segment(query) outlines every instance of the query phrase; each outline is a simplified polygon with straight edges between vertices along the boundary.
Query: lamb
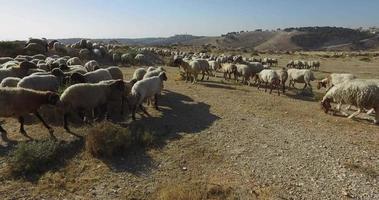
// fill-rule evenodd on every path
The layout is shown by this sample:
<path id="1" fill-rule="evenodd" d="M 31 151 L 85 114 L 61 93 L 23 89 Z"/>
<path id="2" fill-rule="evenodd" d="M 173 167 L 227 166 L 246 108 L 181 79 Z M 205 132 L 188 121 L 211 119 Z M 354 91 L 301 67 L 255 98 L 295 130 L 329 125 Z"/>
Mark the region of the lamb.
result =
<path id="1" fill-rule="evenodd" d="M 335 85 L 339 84 L 343 82 L 348 81 L 355 79 L 356 79 L 356 76 L 352 74 L 344 73 L 343 74 L 337 73 L 333 73 L 329 75 L 324 79 L 320 81 L 318 81 L 317 88 L 317 89 L 321 89 L 323 87 L 327 88 L 327 91 L 332 87 Z"/>
<path id="2" fill-rule="evenodd" d="M 116 66 L 112 66 L 105 69 L 111 74 L 112 79 L 116 80 L 120 79 L 123 80 L 124 78 L 123 79 L 123 74 L 120 68 Z"/>
<path id="3" fill-rule="evenodd" d="M 295 83 L 305 83 L 303 90 L 308 86 L 312 92 L 312 87 L 310 83 L 311 81 L 315 80 L 314 74 L 313 74 L 311 70 L 307 69 L 288 69 L 289 87 L 291 87 L 291 84 L 295 89 Z"/>
<path id="4" fill-rule="evenodd" d="M 132 115 L 132 119 L 135 120 L 135 115 L 137 107 L 139 107 L 144 113 L 148 115 L 148 114 L 142 105 L 142 102 L 146 99 L 154 97 L 155 101 L 155 107 L 158 111 L 159 110 L 158 105 L 158 96 L 161 92 L 163 88 L 163 81 L 167 81 L 167 77 L 165 72 L 161 72 L 158 76 L 152 77 L 136 82 L 133 86 L 131 92 L 131 96 L 129 101 L 131 105 Z"/>
<path id="5" fill-rule="evenodd" d="M 8 77 L 4 79 L 3 79 L 0 84 L 0 87 L 17 87 L 18 82 L 22 79 L 14 77 Z"/>
<path id="6" fill-rule="evenodd" d="M 151 77 L 158 76 L 161 72 L 165 72 L 165 69 L 163 67 L 160 67 L 156 68 L 153 70 L 148 71 L 150 70 L 148 69 L 146 74 L 144 75 L 143 79 L 149 78 Z"/>
<path id="7" fill-rule="evenodd" d="M 365 109 L 369 110 L 374 109 L 376 113 L 374 123 L 379 125 L 379 80 L 377 79 L 369 80 L 359 79 L 355 79 L 350 81 L 344 82 L 333 87 L 326 93 L 321 102 L 321 105 L 325 113 L 328 113 L 331 108 L 331 102 L 339 103 L 343 103 L 356 106 L 359 109 L 354 113 L 347 118 L 351 119 L 355 117 L 359 114 Z"/>
<path id="8" fill-rule="evenodd" d="M 59 86 L 60 86 L 59 81 L 56 76 L 52 75 L 36 75 L 35 74 L 22 78 L 17 85 L 17 87 L 22 88 L 31 89 L 39 91 L 45 91 L 58 92 Z"/>
<path id="9" fill-rule="evenodd" d="M 142 80 L 144 76 L 147 72 L 145 68 L 139 68 L 135 70 L 133 74 L 132 80 L 136 80 L 138 81 Z"/>
<path id="10" fill-rule="evenodd" d="M 49 131 L 51 138 L 56 138 L 53 134 L 54 130 L 46 123 L 38 112 L 39 108 L 43 105 L 56 105 L 59 100 L 59 95 L 55 93 L 51 92 L 42 92 L 28 89 L 20 88 L 0 88 L 0 117 L 9 117 L 18 118 L 20 125 L 20 133 L 29 138 L 30 138 L 24 129 L 24 120 L 23 116 L 32 113 L 38 118 Z M 7 132 L 0 126 L 1 137 L 3 141 L 8 142 Z"/>
<path id="11" fill-rule="evenodd" d="M 90 114 L 86 116 L 93 117 L 92 109 L 99 107 L 106 107 L 109 99 L 123 95 L 125 88 L 124 82 L 121 79 L 110 84 L 104 82 L 98 83 L 84 83 L 73 85 L 67 88 L 63 93 L 60 98 L 60 108 L 63 109 L 64 115 L 64 128 L 69 132 L 71 132 L 68 126 L 68 119 L 72 111 L 84 110 Z"/>
<path id="12" fill-rule="evenodd" d="M 278 89 L 278 95 L 280 95 L 280 88 L 279 86 L 281 82 L 278 74 L 275 70 L 269 69 L 265 69 L 263 70 L 257 74 L 258 78 L 258 86 L 257 88 L 259 89 L 263 82 L 265 85 L 265 92 L 267 92 L 267 87 L 269 83 L 270 85 L 270 92 L 269 92 L 271 95 L 274 86 L 276 86 Z"/>
<path id="13" fill-rule="evenodd" d="M 88 72 L 83 75 L 79 73 L 76 72 L 71 75 L 70 78 L 71 84 L 80 83 L 97 83 L 101 81 L 107 80 L 111 80 L 112 78 L 112 77 L 108 70 L 104 69 L 98 69 L 98 70 L 90 72 Z"/>

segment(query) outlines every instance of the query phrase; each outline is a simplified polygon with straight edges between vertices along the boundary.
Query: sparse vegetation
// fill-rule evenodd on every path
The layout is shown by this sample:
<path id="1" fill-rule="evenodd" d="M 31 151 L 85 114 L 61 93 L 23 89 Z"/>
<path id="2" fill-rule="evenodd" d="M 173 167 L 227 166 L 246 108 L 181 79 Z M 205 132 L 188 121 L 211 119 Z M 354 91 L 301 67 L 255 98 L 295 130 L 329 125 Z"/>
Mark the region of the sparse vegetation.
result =
<path id="1" fill-rule="evenodd" d="M 49 169 L 59 159 L 60 151 L 63 147 L 59 142 L 52 140 L 45 140 L 43 141 L 37 141 L 23 142 L 17 145 L 16 149 L 10 154 L 9 163 L 9 171 L 11 175 L 16 176 L 25 176 L 37 173 L 40 173 Z"/>
<path id="2" fill-rule="evenodd" d="M 191 182 L 189 183 L 181 183 L 171 184 L 161 188 L 158 192 L 158 195 L 157 199 L 162 200 L 173 200 L 171 199 L 180 200 L 195 200 L 212 199 L 223 200 L 230 199 L 234 199 L 232 196 L 232 188 L 226 188 L 220 185 L 210 184 L 205 183 L 201 182 Z"/>
<path id="3" fill-rule="evenodd" d="M 118 125 L 107 122 L 96 124 L 93 128 L 88 130 L 88 134 L 86 140 L 86 150 L 92 155 L 96 157 L 109 158 L 125 155 L 134 147 L 146 147 L 151 145 L 155 142 L 155 138 L 152 133 L 147 131 L 141 126 L 135 126 L 124 128 Z"/>

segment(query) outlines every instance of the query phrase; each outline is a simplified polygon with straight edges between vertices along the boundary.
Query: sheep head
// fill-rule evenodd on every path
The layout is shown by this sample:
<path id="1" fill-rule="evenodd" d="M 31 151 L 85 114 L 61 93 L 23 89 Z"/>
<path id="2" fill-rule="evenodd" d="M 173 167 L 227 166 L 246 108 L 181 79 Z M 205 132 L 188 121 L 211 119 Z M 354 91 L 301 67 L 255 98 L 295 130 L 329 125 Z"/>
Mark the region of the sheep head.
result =
<path id="1" fill-rule="evenodd" d="M 332 109 L 331 106 L 331 99 L 323 99 L 325 100 L 321 101 L 321 108 L 325 111 L 323 112 L 328 113 L 330 109 L 331 110 Z"/>
<path id="2" fill-rule="evenodd" d="M 326 87 L 326 83 L 323 81 L 318 81 L 317 88 L 317 89 L 321 89 L 323 87 L 327 88 Z"/>

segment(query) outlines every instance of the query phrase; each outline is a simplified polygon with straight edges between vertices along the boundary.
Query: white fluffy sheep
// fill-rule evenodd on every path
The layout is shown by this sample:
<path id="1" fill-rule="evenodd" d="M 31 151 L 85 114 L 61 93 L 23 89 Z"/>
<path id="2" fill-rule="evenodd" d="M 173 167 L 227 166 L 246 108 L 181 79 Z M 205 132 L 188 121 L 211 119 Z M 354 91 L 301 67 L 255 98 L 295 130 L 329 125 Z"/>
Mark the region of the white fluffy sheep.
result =
<path id="1" fill-rule="evenodd" d="M 43 92 L 21 88 L 0 88 L 0 117 L 7 117 L 18 118 L 20 125 L 20 131 L 24 136 L 29 137 L 24 129 L 24 120 L 23 116 L 32 113 L 38 118 L 49 131 L 51 137 L 55 138 L 53 134 L 54 130 L 44 121 L 38 112 L 39 108 L 43 105 L 55 105 L 59 100 L 58 94 L 50 92 Z M 9 141 L 7 137 L 7 133 L 0 125 L 0 129 L 2 140 L 6 142 Z"/>
<path id="2" fill-rule="evenodd" d="M 93 60 L 90 60 L 92 61 L 88 61 L 87 64 L 86 62 L 84 66 L 89 72 L 94 71 L 100 67 L 100 66 L 97 61 Z"/>
<path id="3" fill-rule="evenodd" d="M 278 91 L 278 95 L 280 95 L 280 79 L 278 74 L 275 70 L 269 69 L 265 69 L 263 70 L 257 74 L 258 78 L 258 86 L 257 88 L 259 89 L 263 82 L 265 85 L 265 92 L 267 92 L 268 83 L 270 86 L 270 94 L 271 94 L 274 87 L 277 87 Z"/>
<path id="4" fill-rule="evenodd" d="M 3 79 L 0 84 L 0 87 L 17 87 L 18 82 L 22 79 L 14 77 L 8 77 L 4 79 Z"/>
<path id="5" fill-rule="evenodd" d="M 83 75 L 79 73 L 73 73 L 70 78 L 72 84 L 77 83 L 97 83 L 101 81 L 107 80 L 111 80 L 112 79 L 112 75 L 110 74 L 108 70 L 104 69 L 99 69 L 94 71 L 88 72 Z"/>
<path id="6" fill-rule="evenodd" d="M 135 115 L 137 107 L 139 107 L 144 113 L 148 114 L 142 105 L 143 101 L 149 98 L 153 98 L 154 96 L 155 102 L 155 107 L 158 111 L 158 95 L 162 93 L 161 92 L 163 88 L 163 81 L 167 81 L 167 77 L 165 72 L 161 72 L 158 76 L 152 77 L 136 82 L 133 86 L 131 92 L 131 96 L 129 101 L 131 105 L 132 113 L 132 117 L 134 121 L 135 119 Z"/>
<path id="7" fill-rule="evenodd" d="M 70 58 L 67 62 L 68 67 L 69 66 L 76 65 L 82 65 L 82 63 L 80 59 L 81 58 L 76 57 L 72 57 L 74 58 Z"/>
<path id="8" fill-rule="evenodd" d="M 59 86 L 59 81 L 57 77 L 53 75 L 38 75 L 34 74 L 29 76 L 28 76 L 21 79 L 17 85 L 17 87 L 22 88 L 31 89 L 39 91 L 45 91 L 58 92 Z"/>
<path id="9" fill-rule="evenodd" d="M 355 79 L 350 81 L 344 82 L 333 87 L 326 93 L 321 102 L 322 107 L 327 114 L 331 107 L 331 102 L 348 104 L 356 106 L 358 109 L 355 113 L 351 114 L 348 118 L 353 118 L 359 114 L 365 109 L 369 110 L 374 109 L 376 113 L 374 123 L 379 124 L 379 79 L 373 80 Z"/>
<path id="10" fill-rule="evenodd" d="M 138 80 L 136 81 L 142 80 L 144 76 L 147 72 L 148 71 L 144 68 L 139 68 L 135 70 L 133 74 L 132 80 Z"/>
<path id="11" fill-rule="evenodd" d="M 295 83 L 303 83 L 305 84 L 303 88 L 303 91 L 307 86 L 311 89 L 309 90 L 312 90 L 312 87 L 310 83 L 311 81 L 316 80 L 312 71 L 308 69 L 288 69 L 288 71 L 289 87 L 291 87 L 291 84 L 295 89 Z"/>
<path id="12" fill-rule="evenodd" d="M 150 69 L 150 70 L 148 69 L 146 74 L 144 75 L 143 79 L 149 78 L 151 77 L 158 76 L 161 72 L 165 72 L 165 69 L 162 67 L 158 67 L 154 69 Z"/>
<path id="13" fill-rule="evenodd" d="M 111 83 L 111 84 L 104 82 L 92 84 L 93 83 L 84 83 L 73 85 L 67 88 L 62 94 L 60 98 L 60 106 L 64 112 L 64 127 L 69 133 L 68 123 L 68 119 L 70 112 L 74 111 L 78 111 L 84 109 L 88 114 L 87 116 L 93 117 L 93 109 L 94 109 L 100 106 L 103 107 L 108 103 L 108 100 L 115 96 L 122 96 L 125 89 L 124 83 L 121 79 L 117 81 Z"/>
<path id="14" fill-rule="evenodd" d="M 227 80 L 228 78 L 231 79 L 231 74 L 234 74 L 235 79 L 237 79 L 237 68 L 235 64 L 229 63 L 223 63 L 221 66 L 221 71 L 224 75 L 224 79 Z"/>
<path id="15" fill-rule="evenodd" d="M 123 79 L 123 74 L 120 68 L 116 66 L 112 66 L 105 69 L 111 74 L 112 79 L 116 80 L 120 79 L 123 80 L 124 78 Z"/>
<path id="16" fill-rule="evenodd" d="M 329 75 L 324 79 L 318 82 L 317 88 L 319 89 L 323 87 L 327 88 L 327 91 L 332 87 L 335 85 L 342 83 L 346 81 L 350 81 L 351 80 L 356 79 L 356 76 L 352 74 L 346 73 L 333 73 Z"/>

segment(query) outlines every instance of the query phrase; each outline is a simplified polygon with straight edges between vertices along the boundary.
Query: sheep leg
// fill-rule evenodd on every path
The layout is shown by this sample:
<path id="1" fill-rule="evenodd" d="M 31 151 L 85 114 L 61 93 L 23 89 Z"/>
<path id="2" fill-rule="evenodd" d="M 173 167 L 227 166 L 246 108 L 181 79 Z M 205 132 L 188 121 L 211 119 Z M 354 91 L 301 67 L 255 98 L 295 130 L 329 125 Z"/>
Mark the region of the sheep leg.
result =
<path id="1" fill-rule="evenodd" d="M 361 109 L 359 107 L 359 109 L 348 117 L 348 119 L 351 119 L 355 117 L 361 113 Z"/>
<path id="2" fill-rule="evenodd" d="M 205 72 L 203 70 L 202 72 L 202 76 L 201 81 L 203 81 L 205 76 Z"/>
<path id="3" fill-rule="evenodd" d="M 70 114 L 69 113 L 65 113 L 64 116 L 64 128 L 67 132 L 71 132 L 68 126 L 68 119 Z"/>
<path id="4" fill-rule="evenodd" d="M 377 108 L 374 108 L 376 116 L 375 114 L 375 117 L 374 124 L 379 124 L 379 106 L 375 107 Z"/>
<path id="5" fill-rule="evenodd" d="M 268 82 L 265 82 L 265 92 L 267 92 Z"/>
<path id="6" fill-rule="evenodd" d="M 132 113 L 132 120 L 135 121 L 136 120 L 135 115 L 137 106 L 133 105 L 131 109 Z"/>
<path id="7" fill-rule="evenodd" d="M 155 107 L 155 109 L 159 111 L 158 102 L 158 94 L 156 94 L 154 95 L 154 99 L 155 103 L 154 101 Z"/>
<path id="8" fill-rule="evenodd" d="M 44 120 L 38 112 L 35 112 L 34 114 L 43 124 L 48 130 L 51 138 L 55 140 L 57 139 L 54 135 L 53 133 L 54 131 Z"/>
<path id="9" fill-rule="evenodd" d="M 271 83 L 270 86 L 270 90 L 269 94 L 272 94 L 273 87 L 273 83 Z"/>
<path id="10" fill-rule="evenodd" d="M 7 131 L 4 129 L 3 128 L 0 124 L 0 131 L 2 140 L 7 143 L 8 141 L 9 143 L 9 140 L 7 136 Z"/>
<path id="11" fill-rule="evenodd" d="M 33 139 L 31 137 L 27 135 L 26 131 L 24 129 L 24 119 L 21 115 L 18 119 L 18 121 L 20 124 L 20 130 L 19 130 L 21 134 L 31 140 Z"/>
<path id="12" fill-rule="evenodd" d="M 143 106 L 142 103 L 139 107 L 143 112 L 145 114 L 148 116 L 150 116 L 150 115 Z"/>

